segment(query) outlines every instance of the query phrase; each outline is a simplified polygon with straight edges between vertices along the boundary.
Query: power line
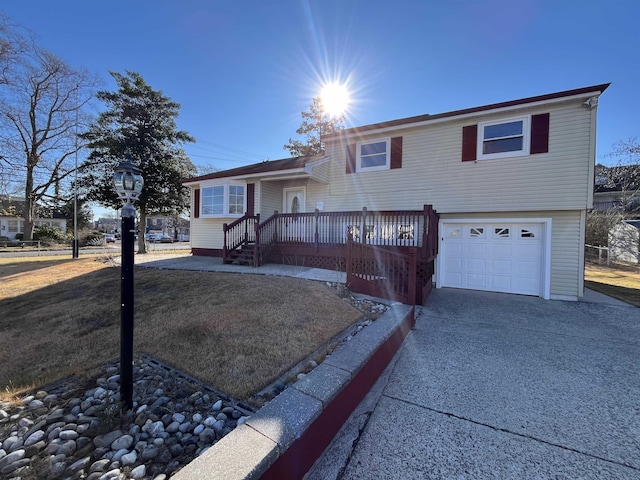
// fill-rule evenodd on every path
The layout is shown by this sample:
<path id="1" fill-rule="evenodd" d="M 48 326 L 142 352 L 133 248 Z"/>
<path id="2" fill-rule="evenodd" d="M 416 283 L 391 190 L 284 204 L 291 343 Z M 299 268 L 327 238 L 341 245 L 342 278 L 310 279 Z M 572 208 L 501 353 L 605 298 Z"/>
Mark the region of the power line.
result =
<path id="1" fill-rule="evenodd" d="M 202 155 L 194 154 L 188 154 L 189 157 L 195 157 L 213 160 L 217 160 L 229 162 L 245 164 L 250 163 L 257 163 L 257 161 L 255 160 L 240 160 L 232 159 L 221 157 L 214 157 Z"/>
<path id="2" fill-rule="evenodd" d="M 268 156 L 256 154 L 231 147 L 219 144 L 205 140 L 200 140 L 197 142 L 210 145 L 224 150 L 233 151 L 258 158 L 262 160 L 268 158 Z"/>

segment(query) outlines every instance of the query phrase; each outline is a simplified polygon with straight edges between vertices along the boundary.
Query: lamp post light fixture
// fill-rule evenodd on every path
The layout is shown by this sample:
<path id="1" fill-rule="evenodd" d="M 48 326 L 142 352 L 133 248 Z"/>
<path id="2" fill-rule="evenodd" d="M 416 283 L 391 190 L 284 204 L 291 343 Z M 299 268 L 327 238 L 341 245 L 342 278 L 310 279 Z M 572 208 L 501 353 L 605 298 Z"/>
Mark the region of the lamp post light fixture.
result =
<path id="1" fill-rule="evenodd" d="M 133 204 L 139 197 L 144 183 L 140 170 L 131 163 L 129 155 L 127 155 L 127 159 L 119 164 L 114 170 L 113 180 L 115 189 L 123 205 L 121 212 L 121 337 L 120 369 L 120 397 L 123 410 L 131 410 L 133 406 L 133 341 L 134 319 L 134 255 L 135 223 L 136 211 Z"/>

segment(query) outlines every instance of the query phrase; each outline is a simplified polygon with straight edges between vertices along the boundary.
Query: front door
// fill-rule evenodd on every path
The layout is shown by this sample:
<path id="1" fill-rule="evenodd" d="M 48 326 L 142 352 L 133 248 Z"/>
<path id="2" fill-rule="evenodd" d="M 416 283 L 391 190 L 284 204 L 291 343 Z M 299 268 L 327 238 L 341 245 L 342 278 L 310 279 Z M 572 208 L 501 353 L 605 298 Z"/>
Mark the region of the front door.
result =
<path id="1" fill-rule="evenodd" d="M 283 209 L 285 214 L 295 214 L 305 212 L 305 187 L 297 187 L 293 188 L 285 188 L 283 192 Z M 286 220 L 284 236 L 286 241 L 293 242 L 305 242 L 307 238 L 306 225 L 305 219 L 294 216 Z"/>
<path id="2" fill-rule="evenodd" d="M 305 211 L 305 190 L 304 186 L 299 188 L 288 188 L 284 189 L 284 213 L 300 213 Z"/>

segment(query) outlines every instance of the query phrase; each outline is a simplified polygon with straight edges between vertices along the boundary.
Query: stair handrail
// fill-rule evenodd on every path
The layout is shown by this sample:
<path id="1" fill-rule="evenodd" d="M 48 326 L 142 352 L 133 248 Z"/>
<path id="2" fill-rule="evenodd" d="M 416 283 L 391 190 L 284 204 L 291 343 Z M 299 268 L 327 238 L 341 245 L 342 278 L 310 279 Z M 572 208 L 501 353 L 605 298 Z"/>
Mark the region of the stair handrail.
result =
<path id="1" fill-rule="evenodd" d="M 241 247 L 250 243 L 251 239 L 248 232 L 254 232 L 255 228 L 255 222 L 259 220 L 259 215 L 250 215 L 246 212 L 243 216 L 228 224 L 226 223 L 223 224 L 223 261 L 227 261 L 231 252 L 236 250 Z M 254 223 L 253 228 L 249 229 L 249 223 L 253 221 Z M 231 242 L 229 242 L 229 237 L 232 236 Z"/>
<path id="2" fill-rule="evenodd" d="M 278 237 L 277 226 L 278 226 L 277 221 L 280 215 L 276 209 L 273 215 L 262 222 L 258 221 L 255 225 L 254 263 L 254 267 L 259 267 L 264 263 L 265 257 L 269 250 L 277 244 Z M 273 234 L 269 236 L 267 232 L 266 236 L 265 233 L 273 225 Z"/>

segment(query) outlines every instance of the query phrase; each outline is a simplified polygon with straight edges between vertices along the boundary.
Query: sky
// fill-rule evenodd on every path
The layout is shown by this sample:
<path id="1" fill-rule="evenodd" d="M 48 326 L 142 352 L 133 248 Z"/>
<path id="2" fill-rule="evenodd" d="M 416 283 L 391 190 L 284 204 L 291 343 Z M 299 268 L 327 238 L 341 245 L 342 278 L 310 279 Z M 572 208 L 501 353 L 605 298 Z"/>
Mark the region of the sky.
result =
<path id="1" fill-rule="evenodd" d="M 18 24 L 33 31 L 42 45 L 76 68 L 86 68 L 102 77 L 106 91 L 118 89 L 109 72 L 137 71 L 147 83 L 181 105 L 178 127 L 196 137 L 197 143 L 183 146 L 193 163 L 223 169 L 290 156 L 283 148 L 301 123 L 301 115 L 326 82 L 346 83 L 352 97 L 344 125 L 351 127 L 428 113 L 432 114 L 611 82 L 609 89 L 601 96 L 598 109 L 597 162 L 615 163 L 609 155 L 616 143 L 639 135 L 640 88 L 640 2 L 636 0 L 324 0 L 246 0 L 242 1 L 150 0 L 2 0 L 0 10 Z"/>

